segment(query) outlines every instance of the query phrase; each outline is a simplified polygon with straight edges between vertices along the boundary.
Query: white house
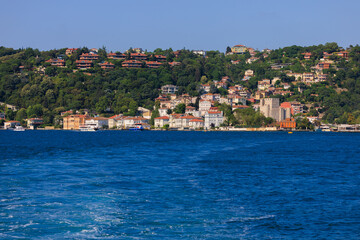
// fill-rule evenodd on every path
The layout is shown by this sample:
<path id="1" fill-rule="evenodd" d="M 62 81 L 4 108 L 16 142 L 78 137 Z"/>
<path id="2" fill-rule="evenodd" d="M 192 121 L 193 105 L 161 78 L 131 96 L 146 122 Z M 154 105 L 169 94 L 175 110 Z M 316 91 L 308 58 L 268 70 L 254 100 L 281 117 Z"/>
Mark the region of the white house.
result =
<path id="1" fill-rule="evenodd" d="M 190 128 L 195 129 L 199 129 L 204 127 L 204 120 L 200 119 L 193 119 L 189 121 L 189 124 Z"/>
<path id="2" fill-rule="evenodd" d="M 224 120 L 223 113 L 222 111 L 209 111 L 205 113 L 205 119 L 204 126 L 206 129 L 210 129 L 212 127 L 219 127 L 221 123 L 222 124 Z"/>
<path id="3" fill-rule="evenodd" d="M 156 118 L 154 120 L 154 125 L 156 128 L 160 128 L 167 124 L 169 124 L 169 117 L 167 116 L 164 116 Z"/>
<path id="4" fill-rule="evenodd" d="M 187 106 L 185 112 L 185 114 L 194 116 L 195 117 L 199 117 L 201 116 L 200 111 L 196 111 L 195 107 L 189 106 Z"/>
<path id="5" fill-rule="evenodd" d="M 8 122 L 4 122 L 4 129 L 16 128 L 14 127 L 16 126 L 20 126 L 20 122 L 18 121 L 6 121 Z"/>
<path id="6" fill-rule="evenodd" d="M 108 121 L 108 125 L 109 129 L 111 129 L 117 127 L 117 121 L 121 119 L 122 117 L 123 119 L 123 115 L 121 114 L 117 115 L 115 115 L 109 118 Z"/>
<path id="7" fill-rule="evenodd" d="M 108 126 L 108 118 L 102 117 L 95 117 L 93 118 L 89 118 L 85 119 L 85 126 L 86 126 L 90 128 L 97 129 L 101 129 L 105 127 L 103 126 Z"/>
<path id="8" fill-rule="evenodd" d="M 160 117 L 167 116 L 168 116 L 167 111 L 170 109 L 168 108 L 160 108 L 158 109 L 160 116 Z"/>
<path id="9" fill-rule="evenodd" d="M 124 119 L 124 128 L 127 129 L 134 127 L 135 127 L 136 124 L 147 124 L 149 123 L 149 119 L 148 119 L 141 117 L 132 117 Z"/>
<path id="10" fill-rule="evenodd" d="M 211 108 L 211 101 L 205 100 L 200 100 L 199 103 L 199 110 L 201 114 L 201 116 L 204 116 L 207 111 Z"/>
<path id="11" fill-rule="evenodd" d="M 162 93 L 165 94 L 173 94 L 178 91 L 179 87 L 178 87 L 174 85 L 165 85 L 161 87 Z"/>

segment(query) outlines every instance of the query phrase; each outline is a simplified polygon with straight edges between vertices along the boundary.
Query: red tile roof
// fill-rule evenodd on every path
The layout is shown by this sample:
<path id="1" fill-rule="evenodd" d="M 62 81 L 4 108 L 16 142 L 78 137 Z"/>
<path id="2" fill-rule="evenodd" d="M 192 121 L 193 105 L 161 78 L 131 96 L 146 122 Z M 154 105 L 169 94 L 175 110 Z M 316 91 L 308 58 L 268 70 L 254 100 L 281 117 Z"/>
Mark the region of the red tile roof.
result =
<path id="1" fill-rule="evenodd" d="M 155 118 L 156 119 L 165 119 L 169 120 L 169 117 L 167 116 L 164 116 Z"/>

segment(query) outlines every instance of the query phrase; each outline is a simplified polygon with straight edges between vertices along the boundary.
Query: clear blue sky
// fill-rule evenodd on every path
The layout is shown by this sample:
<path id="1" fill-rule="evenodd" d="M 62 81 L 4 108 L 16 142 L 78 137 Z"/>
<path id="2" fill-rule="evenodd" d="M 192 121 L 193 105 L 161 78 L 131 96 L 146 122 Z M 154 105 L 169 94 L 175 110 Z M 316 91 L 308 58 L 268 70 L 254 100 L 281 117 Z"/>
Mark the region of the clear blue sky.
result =
<path id="1" fill-rule="evenodd" d="M 100 1 L 90 0 L 55 1 L 25 0 L 1 0 L 0 27 L 0 45 L 14 48 L 29 47 L 47 50 L 56 48 L 85 46 L 98 48 L 104 46 L 109 50 L 116 50 L 123 51 L 131 47 L 139 47 L 151 51 L 157 48 L 190 49 L 217 50 L 224 52 L 227 46 L 242 44 L 258 49 L 269 48 L 273 49 L 286 46 L 295 45 L 306 46 L 329 42 L 336 42 L 341 46 L 346 47 L 360 43 L 360 19 L 359 15 L 360 5 L 360 0 L 298 0 L 222 0 L 216 1 L 206 0 L 107 0 Z"/>

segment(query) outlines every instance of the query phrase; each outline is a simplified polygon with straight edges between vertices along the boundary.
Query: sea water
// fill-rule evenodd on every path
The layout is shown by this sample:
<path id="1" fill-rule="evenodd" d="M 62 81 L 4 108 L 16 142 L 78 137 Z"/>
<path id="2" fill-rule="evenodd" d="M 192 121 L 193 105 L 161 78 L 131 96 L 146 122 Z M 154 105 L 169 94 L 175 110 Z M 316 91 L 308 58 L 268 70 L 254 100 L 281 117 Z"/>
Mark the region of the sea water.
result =
<path id="1" fill-rule="evenodd" d="M 290 134 L 283 132 L 169 132 L 149 131 L 139 132 L 117 131 L 84 132 L 66 131 L 30 131 L 22 132 L 0 131 L 0 239 L 360 239 L 360 134 L 342 133 L 321 133 L 297 132 Z"/>

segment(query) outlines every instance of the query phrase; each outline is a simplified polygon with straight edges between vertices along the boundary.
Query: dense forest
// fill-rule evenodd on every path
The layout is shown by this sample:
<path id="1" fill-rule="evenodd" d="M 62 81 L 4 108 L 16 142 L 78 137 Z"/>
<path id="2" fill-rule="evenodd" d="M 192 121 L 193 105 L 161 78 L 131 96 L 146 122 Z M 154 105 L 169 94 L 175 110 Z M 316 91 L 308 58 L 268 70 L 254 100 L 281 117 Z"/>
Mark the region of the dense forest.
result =
<path id="1" fill-rule="evenodd" d="M 107 59 L 107 51 L 104 46 L 98 50 L 99 59 L 95 61 L 92 68 L 85 70 L 77 70 L 76 61 L 82 53 L 87 53 L 91 50 L 85 47 L 80 48 L 70 56 L 65 54 L 66 48 L 56 50 L 42 51 L 30 48 L 22 49 L 16 49 L 0 47 L 0 101 L 17 107 L 19 111 L 15 112 L 2 106 L 0 111 L 6 112 L 6 120 L 21 120 L 31 117 L 43 117 L 46 125 L 56 124 L 60 112 L 68 110 L 76 110 L 87 109 L 105 115 L 119 114 L 130 115 L 136 115 L 139 105 L 152 110 L 155 104 L 154 99 L 159 96 L 161 86 L 168 84 L 179 86 L 178 94 L 187 93 L 192 96 L 199 96 L 199 85 L 214 81 L 226 76 L 230 77 L 231 81 L 230 85 L 238 84 L 247 88 L 251 93 L 255 93 L 258 81 L 279 77 L 283 83 L 289 83 L 293 95 L 277 96 L 283 101 L 298 101 L 304 104 L 312 104 L 307 113 L 312 116 L 323 115 L 322 121 L 333 123 L 360 123 L 360 46 L 350 46 L 346 49 L 349 53 L 348 60 L 332 54 L 330 59 L 336 63 L 330 68 L 323 71 L 329 76 L 327 81 L 307 85 L 301 82 L 294 84 L 294 78 L 286 75 L 286 70 L 298 73 L 310 72 L 323 56 L 324 52 L 329 54 L 344 50 L 335 43 L 307 47 L 293 46 L 273 50 L 267 54 L 261 51 L 255 51 L 255 56 L 259 59 L 251 64 L 246 62 L 251 57 L 250 53 L 227 55 L 218 51 L 208 51 L 205 56 L 198 55 L 187 49 L 180 50 L 180 54 L 176 55 L 172 49 L 163 50 L 158 48 L 153 52 L 146 53 L 151 61 L 158 54 L 166 56 L 167 62 L 157 69 L 149 68 L 144 65 L 140 68 L 130 69 L 122 67 L 122 60 Z M 66 67 L 62 68 L 54 66 L 45 61 L 54 58 L 65 59 Z M 116 68 L 109 70 L 104 70 L 97 64 L 105 61 L 113 63 Z M 247 81 L 243 81 L 244 75 L 248 69 L 254 70 L 254 77 Z M 226 95 L 227 90 L 214 88 L 211 92 Z M 304 60 L 303 52 L 311 52 L 313 56 L 309 60 Z M 286 64 L 284 68 L 278 69 L 271 68 L 275 64 Z M 172 60 L 182 64 L 175 66 L 168 65 Z M 238 64 L 232 63 L 238 60 Z"/>

